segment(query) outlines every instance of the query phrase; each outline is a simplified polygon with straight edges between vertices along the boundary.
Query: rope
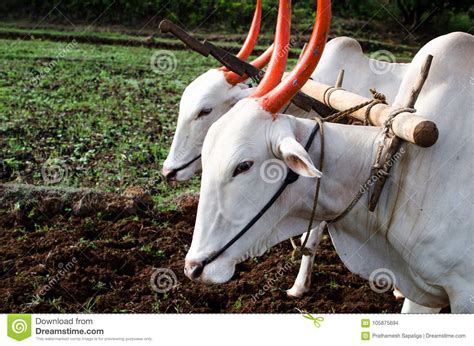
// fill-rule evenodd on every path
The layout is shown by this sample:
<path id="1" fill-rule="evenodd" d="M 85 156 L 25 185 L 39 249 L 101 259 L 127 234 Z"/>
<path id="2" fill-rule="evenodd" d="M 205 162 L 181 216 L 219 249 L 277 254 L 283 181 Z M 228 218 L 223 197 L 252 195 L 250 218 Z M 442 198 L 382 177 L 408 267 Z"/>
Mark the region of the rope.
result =
<path id="1" fill-rule="evenodd" d="M 364 124 L 370 124 L 369 116 L 371 108 L 377 104 L 386 104 L 386 98 L 384 94 L 378 92 L 374 89 L 370 89 L 373 99 L 332 115 L 323 119 L 316 117 L 313 119 L 319 123 L 321 135 L 320 144 L 321 151 L 318 170 L 322 171 L 324 162 L 324 130 L 323 123 L 337 121 L 346 116 L 368 105 L 365 114 L 365 119 Z M 384 124 L 383 134 L 383 138 L 377 149 L 375 160 L 369 177 L 366 181 L 363 186 L 370 184 L 374 175 L 382 173 L 389 174 L 381 169 L 380 163 L 386 140 L 390 131 L 393 121 L 397 115 L 407 111 L 413 113 L 417 111 L 412 108 L 400 108 L 391 112 Z M 300 246 L 296 246 L 293 238 L 289 238 L 293 247 L 292 258 L 300 257 L 302 255 L 307 256 L 312 255 L 312 250 L 306 247 L 314 221 L 320 190 L 320 184 L 321 178 L 316 181 L 316 187 L 311 214 L 310 219 L 304 240 Z M 347 207 L 333 219 L 322 221 L 326 223 L 326 228 L 332 223 L 338 222 L 342 219 L 354 208 L 365 193 L 365 189 L 360 189 Z M 324 97 L 325 103 L 332 108 L 326 100 L 326 91 L 330 95 L 331 92 L 342 89 L 333 87 L 326 90 Z"/>
<path id="2" fill-rule="evenodd" d="M 377 149 L 375 160 L 369 177 L 362 186 L 370 185 L 373 177 L 377 174 L 389 174 L 381 168 L 380 162 L 386 141 L 394 119 L 399 114 L 406 112 L 416 113 L 416 110 L 412 108 L 399 108 L 390 113 L 384 124 L 383 135 L 383 139 Z M 316 181 L 316 187 L 311 214 L 310 219 L 304 240 L 300 246 L 296 246 L 294 240 L 290 238 L 293 248 L 292 256 L 293 260 L 297 257 L 313 255 L 311 249 L 306 247 L 314 221 L 320 190 L 320 184 L 321 178 Z M 347 207 L 333 219 L 322 221 L 326 223 L 326 228 L 331 224 L 340 221 L 354 208 L 365 193 L 365 189 L 360 189 Z M 320 144 L 321 151 L 318 170 L 322 171 L 324 162 L 324 131 L 323 122 L 333 121 L 333 117 L 323 119 L 316 117 L 313 119 L 319 123 L 321 135 Z M 375 104 L 386 103 L 384 95 L 375 91 L 375 89 L 371 89 L 374 99 L 359 105 L 340 113 L 353 112 L 352 108 L 362 108 L 368 104 L 373 107 Z M 366 113 L 366 119 L 368 119 L 367 113 L 370 113 L 370 108 Z M 341 115 L 336 114 L 338 119 Z"/>
<path id="3" fill-rule="evenodd" d="M 340 220 L 346 216 L 355 206 L 361 198 L 365 192 L 365 190 L 361 189 L 360 188 L 358 192 L 356 195 L 346 209 L 345 209 L 338 215 L 335 218 L 325 221 L 329 224 L 334 223 Z M 372 176 L 373 175 L 371 175 L 364 185 L 370 183 Z"/>
<path id="4" fill-rule="evenodd" d="M 320 140 L 320 157 L 318 170 L 322 171 L 324 162 L 324 131 L 323 122 L 337 122 L 342 118 L 368 105 L 370 107 L 366 114 L 370 113 L 370 109 L 376 104 L 385 103 L 385 96 L 374 89 L 370 89 L 375 98 L 340 112 L 336 113 L 333 115 L 322 119 L 316 116 L 314 119 L 320 126 L 321 139 Z M 306 234 L 301 246 L 297 246 L 293 238 L 289 238 L 293 247 L 292 258 L 294 260 L 298 257 L 312 255 L 312 250 L 306 247 L 314 221 L 320 190 L 320 179 L 317 179 L 315 192 L 311 214 Z M 362 196 L 359 191 L 358 195 L 356 197 L 346 209 L 334 219 L 328 222 L 334 222 L 342 218 L 350 212 Z M 336 90 L 341 90 L 342 88 L 333 87 L 326 90 L 324 97 L 325 102 L 331 109 L 332 107 L 329 102 L 329 98 L 332 92 Z M 328 99 L 326 100 L 326 93 Z"/>
<path id="5" fill-rule="evenodd" d="M 360 109 L 361 109 L 367 106 L 365 117 L 364 125 L 367 125 L 368 120 L 372 107 L 376 105 L 381 103 L 386 104 L 386 98 L 384 94 L 378 92 L 374 89 L 369 89 L 373 96 L 373 99 L 364 102 L 360 104 L 347 109 L 343 111 L 338 112 L 325 118 L 324 117 L 324 121 L 332 122 L 336 122 Z M 341 88 L 332 88 L 327 89 L 324 95 L 323 99 L 326 105 L 333 109 L 329 102 L 329 98 L 330 94 L 336 90 L 341 90 Z M 326 101 L 326 95 L 328 96 Z"/>
<path id="6" fill-rule="evenodd" d="M 337 122 L 341 120 L 343 118 L 362 108 L 367 106 L 374 102 L 373 100 L 370 100 L 365 102 L 358 105 L 352 107 L 343 111 L 338 112 L 325 118 L 325 121 L 330 122 Z"/>
<path id="7" fill-rule="evenodd" d="M 294 249 L 292 253 L 292 259 L 294 260 L 298 257 L 304 256 L 308 256 L 312 255 L 312 250 L 306 247 L 310 234 L 311 229 L 312 229 L 319 197 L 320 187 L 320 183 L 321 179 L 317 179 L 315 192 L 311 214 L 310 219 L 306 233 L 305 238 L 301 246 L 295 246 L 294 242 L 292 238 L 290 238 Z M 320 117 L 315 117 L 314 120 L 319 123 L 320 131 L 320 158 L 318 168 L 321 172 L 323 170 L 324 158 L 324 132 L 323 121 Z"/>
<path id="8" fill-rule="evenodd" d="M 382 153 L 385 146 L 385 142 L 389 137 L 390 131 L 394 120 L 396 116 L 404 112 L 415 113 L 417 109 L 411 108 L 404 107 L 406 108 L 400 108 L 396 109 L 390 113 L 385 122 L 383 128 L 383 136 L 382 140 L 377 149 L 376 158 L 373 166 L 373 170 L 377 170 L 381 169 L 381 165 L 380 165 Z"/>
<path id="9" fill-rule="evenodd" d="M 375 160 L 373 165 L 371 169 L 371 174 L 370 178 L 375 177 L 373 176 L 379 177 L 384 175 L 388 176 L 389 174 L 385 166 L 385 162 L 387 161 L 387 153 L 385 156 L 383 161 L 386 161 L 382 164 L 382 155 L 385 149 L 387 140 L 390 139 L 390 133 L 392 126 L 394 120 L 396 116 L 402 113 L 407 112 L 413 113 L 417 111 L 413 108 L 409 108 L 405 107 L 396 109 L 390 113 L 385 122 L 383 128 L 383 137 L 377 148 Z"/>
<path id="10" fill-rule="evenodd" d="M 367 126 L 372 125 L 370 121 L 370 112 L 372 108 L 373 107 L 378 104 L 387 104 L 385 95 L 381 93 L 376 91 L 376 89 L 372 88 L 373 89 L 369 89 L 373 96 L 374 102 L 373 102 L 369 105 L 368 106 L 365 112 L 364 120 L 363 125 Z"/>
<path id="11" fill-rule="evenodd" d="M 326 89 L 323 95 L 323 101 L 331 110 L 335 110 L 334 109 L 330 103 L 330 98 L 331 94 L 337 90 L 344 90 L 343 88 L 339 87 L 331 87 L 327 89 Z"/>
<path id="12" fill-rule="evenodd" d="M 397 115 L 406 112 L 413 113 L 417 111 L 413 108 L 398 108 L 391 112 L 388 117 L 384 124 L 383 134 L 383 138 L 377 149 L 376 156 L 370 175 L 363 186 L 370 185 L 373 177 L 377 174 L 383 174 L 388 175 L 388 172 L 384 171 L 380 163 L 383 151 L 385 146 L 385 142 L 388 137 L 389 132 L 391 128 L 393 121 Z M 328 224 L 336 222 L 340 220 L 346 216 L 355 206 L 361 198 L 365 193 L 365 189 L 360 189 L 349 205 L 338 215 L 334 218 L 327 221 Z M 375 90 L 373 92 L 371 88 L 371 92 L 374 94 L 374 98 L 376 97 Z M 379 103 L 383 101 L 378 97 Z"/>
<path id="13" fill-rule="evenodd" d="M 400 108 L 396 109 L 390 113 L 386 120 L 384 124 L 384 135 L 387 135 L 389 132 L 391 128 L 393 122 L 396 116 L 400 114 L 405 112 L 414 113 L 416 112 L 416 109 L 412 108 L 404 107 L 405 108 Z"/>

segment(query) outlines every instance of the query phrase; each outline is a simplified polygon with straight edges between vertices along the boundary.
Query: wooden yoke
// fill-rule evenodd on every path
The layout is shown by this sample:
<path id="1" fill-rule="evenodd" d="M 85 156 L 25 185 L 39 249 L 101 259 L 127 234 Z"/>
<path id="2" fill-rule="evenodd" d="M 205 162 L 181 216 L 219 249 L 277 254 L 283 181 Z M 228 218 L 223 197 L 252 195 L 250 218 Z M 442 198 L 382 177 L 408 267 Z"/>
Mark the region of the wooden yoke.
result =
<path id="1" fill-rule="evenodd" d="M 402 112 L 393 119 L 392 128 L 395 135 L 404 140 L 422 147 L 429 147 L 436 143 L 438 136 L 438 130 L 435 123 L 416 113 Z M 300 90 L 310 96 L 334 109 L 342 111 L 371 100 L 370 99 L 350 92 L 342 89 L 336 89 L 328 85 L 309 80 Z M 391 113 L 397 110 L 397 108 L 384 104 L 379 103 L 371 107 L 368 120 L 375 126 L 383 126 L 389 117 Z M 361 121 L 365 120 L 367 106 L 350 114 L 351 117 Z M 329 93 L 329 89 L 334 89 Z"/>

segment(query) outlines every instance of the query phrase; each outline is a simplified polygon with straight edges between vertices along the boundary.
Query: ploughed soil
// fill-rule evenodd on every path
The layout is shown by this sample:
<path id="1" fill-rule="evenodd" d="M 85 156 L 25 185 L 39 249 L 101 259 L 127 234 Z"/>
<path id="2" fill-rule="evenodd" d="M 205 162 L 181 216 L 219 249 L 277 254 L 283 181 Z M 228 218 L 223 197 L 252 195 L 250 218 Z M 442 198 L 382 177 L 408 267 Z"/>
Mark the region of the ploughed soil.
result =
<path id="1" fill-rule="evenodd" d="M 191 282 L 183 273 L 184 259 L 191 242 L 197 204 L 197 196 L 184 195 L 177 200 L 178 210 L 160 213 L 148 211 L 134 215 L 102 214 L 87 217 L 74 214 L 68 207 L 59 213 L 49 213 L 21 206 L 0 209 L 0 312 L 154 312 L 177 313 L 200 312 L 289 312 L 306 311 L 323 313 L 338 312 L 400 312 L 402 302 L 396 301 L 390 289 L 385 293 L 375 293 L 366 281 L 350 273 L 340 261 L 327 234 L 317 252 L 310 293 L 302 299 L 288 298 L 284 291 L 292 286 L 300 263 L 290 261 L 291 247 L 289 241 L 280 244 L 258 259 L 250 259 L 238 266 L 234 279 L 227 284 L 207 286 Z"/>

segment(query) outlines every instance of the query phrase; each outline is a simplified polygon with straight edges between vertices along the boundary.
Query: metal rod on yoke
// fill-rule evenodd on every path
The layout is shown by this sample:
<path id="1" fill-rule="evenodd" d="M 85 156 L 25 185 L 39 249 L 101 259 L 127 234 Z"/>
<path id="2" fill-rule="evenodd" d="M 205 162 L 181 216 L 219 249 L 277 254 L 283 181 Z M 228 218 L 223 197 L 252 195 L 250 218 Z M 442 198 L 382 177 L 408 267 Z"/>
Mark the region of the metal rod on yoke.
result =
<path id="1" fill-rule="evenodd" d="M 223 49 L 218 47 L 207 41 L 201 42 L 194 37 L 190 35 L 183 29 L 169 20 L 165 19 L 160 22 L 159 29 L 164 33 L 171 33 L 182 41 L 186 46 L 206 57 L 211 55 L 219 61 L 223 65 L 241 76 L 248 72 L 248 73 L 257 72 L 241 63 L 242 61 L 230 53 Z"/>
<path id="2" fill-rule="evenodd" d="M 343 83 L 344 77 L 344 73 L 345 73 L 344 69 L 341 69 L 338 74 L 338 75 L 335 85 L 336 88 L 341 88 Z"/>

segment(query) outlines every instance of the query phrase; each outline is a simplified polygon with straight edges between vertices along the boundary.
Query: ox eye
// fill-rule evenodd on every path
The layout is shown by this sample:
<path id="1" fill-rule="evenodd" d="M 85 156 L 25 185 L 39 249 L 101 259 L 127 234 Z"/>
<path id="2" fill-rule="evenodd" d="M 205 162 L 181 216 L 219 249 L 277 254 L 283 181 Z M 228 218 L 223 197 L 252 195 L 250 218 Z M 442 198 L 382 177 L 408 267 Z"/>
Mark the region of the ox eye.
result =
<path id="1" fill-rule="evenodd" d="M 199 118 L 207 115 L 211 113 L 212 112 L 212 108 L 208 108 L 210 107 L 202 109 L 198 115 L 197 114 L 197 118 Z"/>
<path id="2" fill-rule="evenodd" d="M 245 161 L 238 164 L 233 173 L 232 177 L 234 177 L 249 170 L 253 165 L 254 162 L 252 161 Z"/>

